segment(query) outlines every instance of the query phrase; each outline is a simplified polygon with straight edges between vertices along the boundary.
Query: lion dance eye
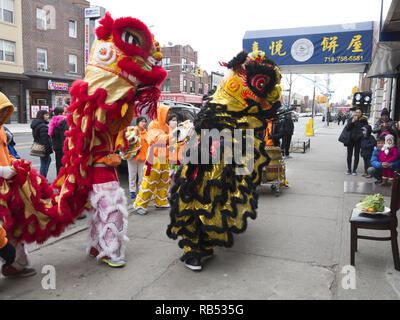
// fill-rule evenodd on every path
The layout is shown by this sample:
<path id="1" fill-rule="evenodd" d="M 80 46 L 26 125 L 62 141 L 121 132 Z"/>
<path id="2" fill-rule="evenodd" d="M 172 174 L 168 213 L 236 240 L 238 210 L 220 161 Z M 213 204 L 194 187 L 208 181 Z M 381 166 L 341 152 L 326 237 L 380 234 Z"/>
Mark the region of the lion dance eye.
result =
<path id="1" fill-rule="evenodd" d="M 128 31 L 124 31 L 121 36 L 122 40 L 127 43 L 131 45 L 140 46 L 140 41 L 138 37 L 134 34 Z"/>
<path id="2" fill-rule="evenodd" d="M 256 90 L 263 91 L 266 86 L 269 82 L 269 77 L 268 77 L 264 75 L 255 75 L 251 80 L 251 86 L 255 88 Z"/>

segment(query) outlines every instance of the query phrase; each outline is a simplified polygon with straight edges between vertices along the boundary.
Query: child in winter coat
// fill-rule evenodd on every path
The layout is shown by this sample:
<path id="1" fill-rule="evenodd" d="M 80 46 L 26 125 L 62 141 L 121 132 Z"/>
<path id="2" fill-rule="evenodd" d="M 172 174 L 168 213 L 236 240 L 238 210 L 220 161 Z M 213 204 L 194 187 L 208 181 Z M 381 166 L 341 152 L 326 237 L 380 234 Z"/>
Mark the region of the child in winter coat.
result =
<path id="1" fill-rule="evenodd" d="M 368 178 L 372 177 L 368 174 L 368 169 L 370 166 L 370 162 L 374 148 L 377 144 L 377 142 L 375 138 L 371 135 L 372 129 L 373 128 L 369 125 L 365 125 L 367 126 L 362 127 L 363 136 L 361 139 L 361 157 L 363 158 L 364 162 L 364 173 L 362 176 Z"/>
<path id="2" fill-rule="evenodd" d="M 382 148 L 379 155 L 379 161 L 382 162 L 391 162 L 395 161 L 398 157 L 398 149 L 396 145 L 394 143 L 394 137 L 390 134 L 385 136 L 385 144 Z M 393 179 L 393 169 L 391 168 L 383 168 L 382 181 L 381 186 L 389 185 L 388 184 L 388 179 L 390 183 L 390 186 Z"/>

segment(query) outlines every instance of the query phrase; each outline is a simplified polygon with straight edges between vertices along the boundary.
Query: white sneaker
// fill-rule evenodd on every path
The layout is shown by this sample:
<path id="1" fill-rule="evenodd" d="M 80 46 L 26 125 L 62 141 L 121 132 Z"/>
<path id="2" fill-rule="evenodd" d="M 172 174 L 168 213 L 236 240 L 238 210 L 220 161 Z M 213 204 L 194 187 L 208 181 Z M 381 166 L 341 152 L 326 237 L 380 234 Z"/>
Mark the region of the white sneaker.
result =
<path id="1" fill-rule="evenodd" d="M 148 211 L 143 208 L 139 208 L 135 210 L 137 211 L 136 212 L 140 215 L 147 215 Z"/>
<path id="2" fill-rule="evenodd" d="M 101 260 L 104 262 L 110 266 L 110 267 L 117 268 L 121 268 L 125 266 L 126 264 L 127 263 L 123 260 L 113 260 L 108 257 L 105 257 Z"/>

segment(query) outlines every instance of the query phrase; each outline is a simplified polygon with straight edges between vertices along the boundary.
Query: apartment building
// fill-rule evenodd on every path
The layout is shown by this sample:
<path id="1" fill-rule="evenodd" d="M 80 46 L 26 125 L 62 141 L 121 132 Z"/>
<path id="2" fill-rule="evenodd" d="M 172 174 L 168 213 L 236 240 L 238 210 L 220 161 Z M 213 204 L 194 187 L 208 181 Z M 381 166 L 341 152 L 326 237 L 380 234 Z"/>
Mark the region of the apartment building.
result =
<path id="1" fill-rule="evenodd" d="M 201 69 L 198 62 L 198 53 L 189 45 L 184 46 L 179 45 L 168 47 L 163 47 L 161 50 L 163 54 L 163 67 L 167 70 L 168 75 L 163 85 L 162 91 L 161 100 L 167 100 L 190 103 L 197 105 L 201 105 L 203 101 L 203 96 L 208 93 L 211 88 L 211 78 L 207 72 L 203 70 L 196 75 L 196 69 L 197 73 Z"/>
<path id="2" fill-rule="evenodd" d="M 21 0 L 0 0 L 0 91 L 4 93 L 11 101 L 15 105 L 15 110 L 10 120 L 12 122 L 22 122 L 23 112 L 20 111 L 23 107 L 23 81 L 28 79 L 24 74 L 23 48 L 22 25 L 22 5 Z"/>
<path id="3" fill-rule="evenodd" d="M 30 79 L 24 82 L 24 89 L 26 97 L 26 117 L 28 121 L 36 116 L 37 111 L 44 109 L 49 110 L 61 106 L 68 106 L 70 102 L 69 90 L 73 81 L 84 77 L 84 56 L 85 22 L 84 9 L 90 6 L 89 2 L 84 0 L 22 0 L 23 33 L 24 63 L 25 74 Z"/>

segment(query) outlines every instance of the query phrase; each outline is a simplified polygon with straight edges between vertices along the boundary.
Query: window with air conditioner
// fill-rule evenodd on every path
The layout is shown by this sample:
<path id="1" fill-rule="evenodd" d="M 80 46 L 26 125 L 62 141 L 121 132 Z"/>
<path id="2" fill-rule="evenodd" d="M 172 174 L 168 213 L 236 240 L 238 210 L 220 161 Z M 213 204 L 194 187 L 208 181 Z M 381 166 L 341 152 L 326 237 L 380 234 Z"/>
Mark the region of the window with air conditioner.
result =
<path id="1" fill-rule="evenodd" d="M 185 78 L 183 81 L 183 92 L 187 92 L 187 81 Z"/>
<path id="2" fill-rule="evenodd" d="M 45 49 L 37 48 L 37 67 L 38 71 L 47 71 L 48 67 L 47 62 L 47 50 Z"/>
<path id="3" fill-rule="evenodd" d="M 187 60 L 186 58 L 182 58 L 182 71 L 185 72 L 186 72 L 188 68 L 187 64 Z"/>
<path id="4" fill-rule="evenodd" d="M 0 40 L 0 62 L 15 63 L 15 59 L 16 55 L 15 53 L 16 49 L 16 44 L 13 42 L 8 41 L 4 40 Z"/>
<path id="5" fill-rule="evenodd" d="M 77 73 L 78 72 L 77 67 L 78 59 L 76 55 L 74 55 L 70 54 L 69 57 L 69 72 L 73 73 Z"/>
<path id="6" fill-rule="evenodd" d="M 163 84 L 163 89 L 161 89 L 165 92 L 170 92 L 170 79 L 166 79 Z"/>
<path id="7" fill-rule="evenodd" d="M 36 8 L 36 25 L 38 30 L 47 30 L 47 11 L 40 8 Z"/>
<path id="8" fill-rule="evenodd" d="M 0 21 L 7 22 L 5 23 L 10 23 L 14 24 L 14 20 L 15 20 L 14 16 L 15 16 L 14 4 L 14 0 L 0 0 Z"/>
<path id="9" fill-rule="evenodd" d="M 73 20 L 69 20 L 69 37 L 73 38 L 77 38 L 77 21 Z"/>
<path id="10" fill-rule="evenodd" d="M 164 69 L 168 71 L 170 70 L 170 58 L 168 57 L 166 57 L 162 59 L 162 64 Z"/>
<path id="11" fill-rule="evenodd" d="M 196 67 L 195 62 L 192 61 L 190 62 L 191 66 L 191 73 L 194 74 L 195 74 L 195 71 Z"/>

